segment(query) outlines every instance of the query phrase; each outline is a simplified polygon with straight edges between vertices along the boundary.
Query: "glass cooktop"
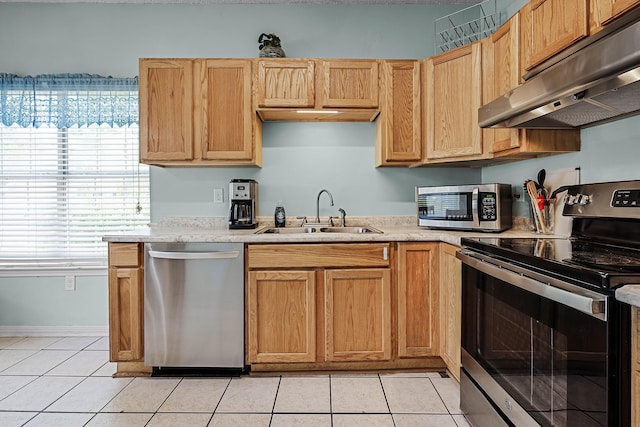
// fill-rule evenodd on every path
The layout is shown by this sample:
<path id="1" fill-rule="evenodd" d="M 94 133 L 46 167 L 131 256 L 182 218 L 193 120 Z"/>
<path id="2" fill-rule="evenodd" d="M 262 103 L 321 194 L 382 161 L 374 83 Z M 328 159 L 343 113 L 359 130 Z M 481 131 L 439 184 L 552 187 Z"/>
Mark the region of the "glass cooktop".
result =
<path id="1" fill-rule="evenodd" d="M 621 246 L 600 243 L 574 238 L 462 238 L 462 244 L 478 251 L 518 265 L 545 273 L 550 273 L 565 280 L 569 280 L 583 286 L 602 288 L 612 288 L 631 283 L 640 283 L 640 250 Z"/>

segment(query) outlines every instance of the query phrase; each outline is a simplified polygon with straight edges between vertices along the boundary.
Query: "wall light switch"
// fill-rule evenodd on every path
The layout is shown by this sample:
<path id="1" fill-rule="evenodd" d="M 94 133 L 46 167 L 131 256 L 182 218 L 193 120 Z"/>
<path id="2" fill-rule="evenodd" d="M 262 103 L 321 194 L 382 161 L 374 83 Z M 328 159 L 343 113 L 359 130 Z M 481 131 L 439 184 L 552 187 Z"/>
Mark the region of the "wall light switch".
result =
<path id="1" fill-rule="evenodd" d="M 219 204 L 224 202 L 224 196 L 223 189 L 221 188 L 214 188 L 214 203 Z"/>
<path id="2" fill-rule="evenodd" d="M 65 276 L 65 288 L 63 288 L 67 291 L 75 291 L 76 287 L 76 285 L 75 276 Z"/>

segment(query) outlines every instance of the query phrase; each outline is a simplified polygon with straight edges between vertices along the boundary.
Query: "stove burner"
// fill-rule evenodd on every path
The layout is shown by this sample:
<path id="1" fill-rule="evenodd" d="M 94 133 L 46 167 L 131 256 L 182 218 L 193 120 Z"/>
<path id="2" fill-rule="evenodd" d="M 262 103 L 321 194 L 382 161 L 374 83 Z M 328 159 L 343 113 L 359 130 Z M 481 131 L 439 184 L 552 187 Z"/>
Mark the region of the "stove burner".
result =
<path id="1" fill-rule="evenodd" d="M 640 259 L 632 256 L 625 256 L 624 254 L 604 253 L 597 253 L 585 251 L 574 251 L 571 258 L 565 261 L 575 262 L 574 263 L 590 266 L 607 267 L 640 267 Z"/>

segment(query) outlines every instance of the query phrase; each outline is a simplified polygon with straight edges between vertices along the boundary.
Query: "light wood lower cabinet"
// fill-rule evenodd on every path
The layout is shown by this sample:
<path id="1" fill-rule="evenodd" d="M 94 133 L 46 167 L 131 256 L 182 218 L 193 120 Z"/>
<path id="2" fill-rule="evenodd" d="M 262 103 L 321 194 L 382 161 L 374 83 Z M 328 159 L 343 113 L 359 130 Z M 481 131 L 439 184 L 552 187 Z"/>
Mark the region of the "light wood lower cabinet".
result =
<path id="1" fill-rule="evenodd" d="M 414 243 L 398 243 L 397 295 L 398 303 L 398 357 L 413 357 L 434 356 L 439 354 L 438 341 L 439 337 L 438 324 L 439 313 L 438 288 L 439 279 L 438 270 L 438 243 Z"/>
<path id="2" fill-rule="evenodd" d="M 442 369 L 444 365 L 438 354 L 436 320 L 437 304 L 435 282 L 437 275 L 437 244 L 401 244 L 396 251 L 396 243 L 370 243 L 292 244 L 247 245 L 248 288 L 247 293 L 247 362 L 254 371 L 403 369 L 420 368 Z M 402 285 L 398 285 L 396 277 L 401 277 Z"/>
<path id="3" fill-rule="evenodd" d="M 316 318 L 315 309 L 316 299 L 315 295 L 316 289 L 315 273 L 311 271 L 251 271 L 248 275 L 248 302 L 249 334 L 248 359 L 255 363 L 306 362 L 313 362 L 316 358 Z"/>
<path id="4" fill-rule="evenodd" d="M 343 270 L 325 270 L 325 335 L 326 351 L 325 360 L 330 361 L 390 360 L 391 356 L 391 285 L 389 269 L 347 269 Z"/>
<path id="5" fill-rule="evenodd" d="M 139 374 L 148 372 L 149 368 L 143 366 L 144 350 L 144 337 L 143 333 L 144 323 L 144 276 L 142 244 L 136 243 L 109 243 L 109 349 L 111 362 L 118 362 L 117 374 L 135 373 Z"/>
<path id="6" fill-rule="evenodd" d="M 453 245 L 440 243 L 440 318 L 441 356 L 453 376 L 459 380 L 460 368 L 461 326 L 461 272 L 462 266 L 461 261 L 456 258 L 456 252 L 459 248 Z"/>

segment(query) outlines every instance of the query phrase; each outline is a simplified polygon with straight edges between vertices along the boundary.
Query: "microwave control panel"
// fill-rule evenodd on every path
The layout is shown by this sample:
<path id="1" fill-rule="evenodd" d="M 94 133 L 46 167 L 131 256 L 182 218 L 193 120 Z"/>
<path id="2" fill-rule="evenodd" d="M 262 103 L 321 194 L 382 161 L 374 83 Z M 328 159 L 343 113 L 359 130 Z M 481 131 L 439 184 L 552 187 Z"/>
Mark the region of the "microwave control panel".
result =
<path id="1" fill-rule="evenodd" d="M 479 207 L 481 220 L 486 221 L 495 221 L 497 218 L 497 212 L 496 193 L 480 193 Z"/>

